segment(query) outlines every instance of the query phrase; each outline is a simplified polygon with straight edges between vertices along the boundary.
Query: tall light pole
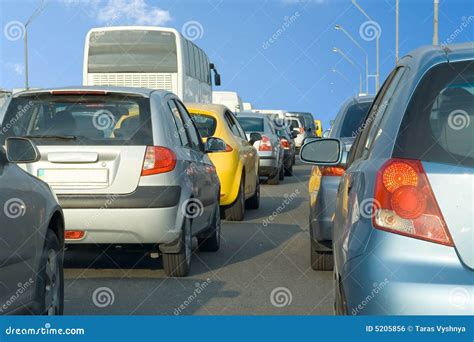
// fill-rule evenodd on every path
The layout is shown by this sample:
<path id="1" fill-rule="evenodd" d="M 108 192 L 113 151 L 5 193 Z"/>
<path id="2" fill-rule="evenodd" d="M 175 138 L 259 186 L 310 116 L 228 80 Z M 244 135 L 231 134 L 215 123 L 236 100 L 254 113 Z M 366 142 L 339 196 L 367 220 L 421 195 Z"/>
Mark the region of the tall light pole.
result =
<path id="1" fill-rule="evenodd" d="M 38 17 L 45 8 L 47 4 L 48 3 L 44 0 L 43 0 L 33 13 L 24 24 L 24 58 L 25 80 L 25 89 L 29 89 L 29 83 L 28 62 L 28 27 L 33 21 L 37 17 Z"/>
<path id="2" fill-rule="evenodd" d="M 434 20 L 433 25 L 434 23 L 433 36 L 433 45 L 435 45 L 435 46 L 439 44 L 438 27 L 439 22 L 438 17 L 439 0 L 434 0 Z"/>
<path id="3" fill-rule="evenodd" d="M 340 31 L 344 33 L 365 55 L 365 75 L 366 81 L 365 79 L 366 87 L 366 94 L 370 93 L 369 92 L 368 83 L 369 78 L 368 71 L 368 56 L 367 52 L 353 37 L 349 32 L 344 29 L 345 28 L 338 24 L 336 26 L 335 24 L 335 29 Z"/>
<path id="4" fill-rule="evenodd" d="M 379 69 L 379 50 L 380 44 L 379 46 L 380 33 L 377 29 L 376 31 L 376 81 L 376 92 L 378 91 L 379 87 L 380 74 Z M 370 21 L 374 21 L 362 8 L 357 2 L 356 0 L 352 0 L 352 2 L 357 9 Z"/>
<path id="5" fill-rule="evenodd" d="M 395 50 L 396 64 L 398 63 L 399 57 L 399 0 L 396 0 L 396 17 L 395 22 L 396 26 L 395 41 Z"/>
<path id="6" fill-rule="evenodd" d="M 355 68 L 358 69 L 359 73 L 359 94 L 362 94 L 362 72 L 358 66 L 343 52 L 339 49 L 340 48 L 335 47 L 331 50 L 334 52 L 339 54 Z"/>

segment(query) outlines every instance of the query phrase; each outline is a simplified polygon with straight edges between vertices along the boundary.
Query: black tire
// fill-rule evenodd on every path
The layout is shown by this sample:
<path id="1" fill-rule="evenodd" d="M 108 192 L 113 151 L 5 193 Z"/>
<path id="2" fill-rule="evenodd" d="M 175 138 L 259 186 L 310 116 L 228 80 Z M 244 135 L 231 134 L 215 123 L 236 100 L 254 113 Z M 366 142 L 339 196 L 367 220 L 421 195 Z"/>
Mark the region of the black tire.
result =
<path id="1" fill-rule="evenodd" d="M 62 315 L 64 308 L 64 276 L 63 267 L 64 251 L 56 234 L 51 229 L 47 229 L 45 241 L 41 257 L 41 267 L 37 277 L 37 285 L 39 308 L 39 314 L 44 315 Z"/>
<path id="2" fill-rule="evenodd" d="M 317 251 L 317 246 L 318 246 L 317 242 L 312 239 L 310 244 L 311 252 L 311 266 L 313 270 L 328 271 L 333 270 L 334 264 L 333 252 L 323 252 Z"/>
<path id="3" fill-rule="evenodd" d="M 267 184 L 272 185 L 278 185 L 280 182 L 279 176 L 279 172 L 275 172 L 277 173 L 272 176 L 268 177 Z"/>
<path id="4" fill-rule="evenodd" d="M 291 164 L 289 168 L 286 168 L 285 166 L 285 176 L 293 176 L 293 162 L 291 162 Z"/>
<path id="5" fill-rule="evenodd" d="M 254 195 L 246 201 L 246 208 L 251 209 L 258 209 L 260 204 L 260 184 L 259 179 L 257 176 L 256 185 L 256 189 Z"/>
<path id="6" fill-rule="evenodd" d="M 185 218 L 183 225 L 181 240 L 181 249 L 179 253 L 163 253 L 162 257 L 163 267 L 167 275 L 173 277 L 184 277 L 188 275 L 190 270 L 191 259 L 192 251 L 192 240 L 191 223 L 189 219 Z"/>
<path id="7" fill-rule="evenodd" d="M 245 203 L 244 186 L 243 179 L 242 177 L 239 188 L 239 192 L 237 198 L 233 204 L 225 208 L 224 211 L 225 215 L 224 216 L 226 220 L 231 221 L 241 221 L 244 219 L 245 211 Z"/>
<path id="8" fill-rule="evenodd" d="M 220 246 L 221 226 L 221 222 L 220 207 L 217 201 L 216 209 L 213 220 L 205 237 L 199 238 L 198 239 L 199 250 L 206 252 L 215 252 L 219 250 Z"/>
<path id="9" fill-rule="evenodd" d="M 282 164 L 279 171 L 279 180 L 282 181 L 284 180 L 285 175 L 284 164 Z"/>

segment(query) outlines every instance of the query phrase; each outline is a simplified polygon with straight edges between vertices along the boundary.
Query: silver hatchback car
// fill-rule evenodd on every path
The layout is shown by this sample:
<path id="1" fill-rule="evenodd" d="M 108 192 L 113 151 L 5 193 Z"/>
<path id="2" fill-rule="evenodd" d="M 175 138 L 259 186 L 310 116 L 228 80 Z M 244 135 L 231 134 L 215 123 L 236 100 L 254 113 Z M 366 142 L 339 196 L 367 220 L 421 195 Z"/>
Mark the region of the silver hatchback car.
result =
<path id="1" fill-rule="evenodd" d="M 401 59 L 378 93 L 345 163 L 344 158 L 345 151 L 337 138 L 309 142 L 302 148 L 301 159 L 323 165 L 336 166 L 342 163 L 348 166 L 340 182 L 333 229 L 334 264 L 336 296 L 335 307 L 338 314 L 405 315 L 422 314 L 447 315 L 474 315 L 474 43 L 444 47 L 434 46 L 420 48 Z"/>
<path id="2" fill-rule="evenodd" d="M 201 250 L 216 251 L 220 245 L 219 181 L 215 169 L 206 152 L 225 151 L 225 145 L 221 139 L 211 138 L 205 146 L 185 107 L 175 95 L 165 91 L 131 88 L 95 87 L 79 87 L 28 91 L 14 95 L 5 114 L 3 122 L 14 122 L 8 133 L 12 136 L 27 137 L 36 141 L 42 157 L 38 162 L 24 166 L 27 171 L 50 184 L 57 194 L 67 221 L 65 236 L 67 245 L 109 244 L 120 245 L 143 245 L 162 255 L 165 272 L 173 276 L 185 276 L 189 271 L 193 236 L 197 236 Z M 18 108 L 23 108 L 19 116 Z"/>

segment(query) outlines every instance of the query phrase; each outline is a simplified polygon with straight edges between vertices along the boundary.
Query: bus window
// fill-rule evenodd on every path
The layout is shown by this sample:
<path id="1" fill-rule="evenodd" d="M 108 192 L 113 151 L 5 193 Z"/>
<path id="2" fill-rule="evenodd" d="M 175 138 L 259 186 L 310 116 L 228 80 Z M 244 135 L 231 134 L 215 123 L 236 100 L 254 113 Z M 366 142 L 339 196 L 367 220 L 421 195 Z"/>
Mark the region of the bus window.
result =
<path id="1" fill-rule="evenodd" d="M 195 77 L 199 80 L 201 79 L 201 71 L 199 59 L 199 49 L 196 47 L 198 46 L 193 45 L 194 57 L 196 73 Z"/>

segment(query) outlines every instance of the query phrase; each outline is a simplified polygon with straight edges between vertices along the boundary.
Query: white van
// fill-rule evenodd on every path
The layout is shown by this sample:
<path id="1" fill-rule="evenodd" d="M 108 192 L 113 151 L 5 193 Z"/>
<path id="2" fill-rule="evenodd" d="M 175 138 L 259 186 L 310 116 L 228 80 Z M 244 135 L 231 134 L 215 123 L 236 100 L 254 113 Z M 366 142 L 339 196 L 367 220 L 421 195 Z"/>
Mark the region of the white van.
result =
<path id="1" fill-rule="evenodd" d="M 252 104 L 248 102 L 243 102 L 243 110 L 246 111 L 251 111 L 253 108 Z"/>
<path id="2" fill-rule="evenodd" d="M 213 91 L 212 94 L 212 103 L 215 104 L 219 104 L 224 105 L 229 108 L 229 109 L 235 113 L 243 110 L 243 103 L 238 93 L 237 92 L 223 91 Z"/>

